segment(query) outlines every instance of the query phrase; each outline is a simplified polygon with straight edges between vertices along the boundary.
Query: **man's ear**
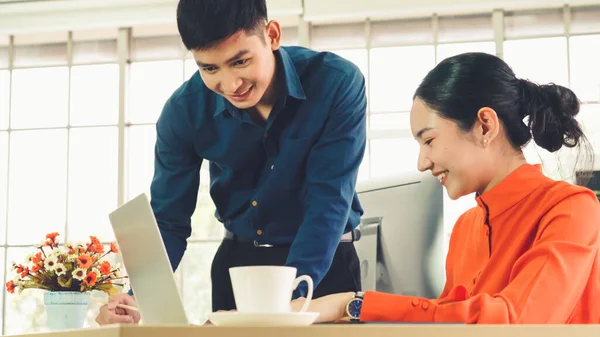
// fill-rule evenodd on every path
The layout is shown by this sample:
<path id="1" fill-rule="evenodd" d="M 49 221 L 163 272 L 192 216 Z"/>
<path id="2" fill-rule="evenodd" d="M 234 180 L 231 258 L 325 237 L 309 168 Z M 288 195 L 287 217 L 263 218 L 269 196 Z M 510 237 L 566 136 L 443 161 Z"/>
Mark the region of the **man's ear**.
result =
<path id="1" fill-rule="evenodd" d="M 265 29 L 266 41 L 267 43 L 273 51 L 279 49 L 281 40 L 281 30 L 280 25 L 277 21 L 273 20 L 266 25 Z"/>

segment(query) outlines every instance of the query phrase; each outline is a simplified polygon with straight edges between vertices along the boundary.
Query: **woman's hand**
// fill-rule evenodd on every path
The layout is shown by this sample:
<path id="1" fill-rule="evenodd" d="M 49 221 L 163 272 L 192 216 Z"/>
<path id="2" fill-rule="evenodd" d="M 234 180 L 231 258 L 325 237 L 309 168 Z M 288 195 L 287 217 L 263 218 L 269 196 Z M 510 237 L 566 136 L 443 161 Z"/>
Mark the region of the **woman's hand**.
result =
<path id="1" fill-rule="evenodd" d="M 307 310 L 309 312 L 319 312 L 320 314 L 316 321 L 317 322 L 334 322 L 339 320 L 346 316 L 346 309 L 347 305 L 353 298 L 355 294 L 354 292 L 348 292 L 346 293 L 342 293 L 334 294 L 311 300 L 310 304 Z M 302 308 L 306 300 L 305 298 L 299 298 L 291 302 L 292 311 L 299 312 Z"/>

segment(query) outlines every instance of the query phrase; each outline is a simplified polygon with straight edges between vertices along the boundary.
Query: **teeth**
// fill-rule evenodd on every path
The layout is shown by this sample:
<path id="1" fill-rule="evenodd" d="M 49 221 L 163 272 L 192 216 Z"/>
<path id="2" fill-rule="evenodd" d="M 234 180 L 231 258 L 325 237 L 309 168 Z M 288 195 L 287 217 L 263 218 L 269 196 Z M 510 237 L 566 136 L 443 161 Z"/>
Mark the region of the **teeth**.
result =
<path id="1" fill-rule="evenodd" d="M 438 175 L 437 177 L 440 183 L 442 182 L 445 177 L 447 173 L 447 172 L 448 171 L 444 172 Z"/>
<path id="2" fill-rule="evenodd" d="M 242 96 L 248 92 L 249 92 L 249 91 L 251 88 L 251 86 L 247 88 L 247 90 L 242 93 L 241 93 L 238 95 L 236 96 Z"/>

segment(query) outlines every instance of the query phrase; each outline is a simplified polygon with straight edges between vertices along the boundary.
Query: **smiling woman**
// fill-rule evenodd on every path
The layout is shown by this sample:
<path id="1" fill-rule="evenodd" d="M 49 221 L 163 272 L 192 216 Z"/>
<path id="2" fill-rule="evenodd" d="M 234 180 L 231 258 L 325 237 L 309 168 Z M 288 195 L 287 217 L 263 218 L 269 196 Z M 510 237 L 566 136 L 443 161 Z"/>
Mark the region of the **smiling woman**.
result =
<path id="1" fill-rule="evenodd" d="M 446 59 L 429 72 L 416 91 L 411 112 L 411 129 L 420 147 L 418 162 L 420 171 L 430 170 L 447 189 L 449 196 L 454 199 L 475 192 L 477 205 L 462 215 L 453 229 L 446 264 L 446 284 L 440 296 L 435 300 L 369 291 L 365 293 L 341 293 L 313 300 L 308 311 L 320 311 L 320 320 L 339 320 L 358 299 L 363 303 L 353 318 L 362 321 L 447 322 L 484 323 L 600 323 L 600 289 L 597 281 L 600 277 L 600 205 L 591 189 L 548 178 L 541 172 L 540 166 L 527 164 L 521 148 L 533 138 L 538 145 L 554 153 L 563 146 L 572 147 L 580 146 L 588 154 L 593 153 L 575 117 L 579 111 L 579 101 L 571 90 L 557 85 L 539 85 L 516 78 L 509 66 L 496 56 L 480 53 L 468 53 Z M 301 299 L 292 304 L 296 307 L 304 303 Z M 592 159 L 592 155 L 580 158 Z"/>

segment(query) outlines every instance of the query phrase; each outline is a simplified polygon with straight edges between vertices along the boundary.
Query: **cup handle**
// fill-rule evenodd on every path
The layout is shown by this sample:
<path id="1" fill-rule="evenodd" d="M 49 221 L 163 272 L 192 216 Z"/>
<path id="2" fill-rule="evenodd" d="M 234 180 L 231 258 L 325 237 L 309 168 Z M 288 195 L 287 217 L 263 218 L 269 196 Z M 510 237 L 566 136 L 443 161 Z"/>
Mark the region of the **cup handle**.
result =
<path id="1" fill-rule="evenodd" d="M 312 299 L 313 293 L 313 282 L 312 278 L 308 275 L 302 275 L 298 277 L 294 280 L 293 290 L 294 289 L 295 290 L 302 281 L 303 281 L 307 282 L 308 286 L 308 290 L 305 302 L 300 312 L 306 312 L 309 306 Z"/>

